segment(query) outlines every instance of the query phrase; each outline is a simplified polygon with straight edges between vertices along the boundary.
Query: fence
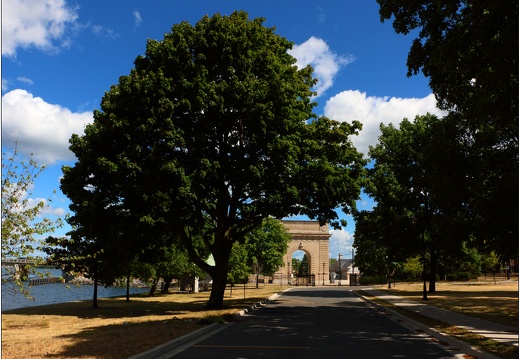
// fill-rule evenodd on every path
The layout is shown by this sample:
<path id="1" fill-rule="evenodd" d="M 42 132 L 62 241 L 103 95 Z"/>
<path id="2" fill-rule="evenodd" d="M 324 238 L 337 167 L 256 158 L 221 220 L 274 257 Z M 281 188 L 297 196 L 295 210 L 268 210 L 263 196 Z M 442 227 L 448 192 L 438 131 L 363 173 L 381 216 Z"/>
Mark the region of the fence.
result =
<path id="1" fill-rule="evenodd" d="M 45 277 L 41 278 L 30 278 L 29 280 L 29 284 L 30 286 L 46 284 L 61 282 L 62 281 L 61 278 L 57 277 Z"/>

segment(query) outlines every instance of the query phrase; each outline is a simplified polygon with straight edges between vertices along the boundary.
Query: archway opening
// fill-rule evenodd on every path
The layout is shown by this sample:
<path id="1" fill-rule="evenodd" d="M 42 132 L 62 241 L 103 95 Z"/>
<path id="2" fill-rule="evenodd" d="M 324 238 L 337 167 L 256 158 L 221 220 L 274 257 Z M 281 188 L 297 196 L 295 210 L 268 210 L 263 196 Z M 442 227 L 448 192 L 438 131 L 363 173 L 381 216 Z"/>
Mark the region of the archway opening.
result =
<path id="1" fill-rule="evenodd" d="M 307 252 L 302 250 L 296 250 L 293 254 L 291 259 L 292 263 L 291 262 L 292 273 L 290 273 L 294 276 L 305 276 L 310 274 L 310 262 L 311 258 Z"/>

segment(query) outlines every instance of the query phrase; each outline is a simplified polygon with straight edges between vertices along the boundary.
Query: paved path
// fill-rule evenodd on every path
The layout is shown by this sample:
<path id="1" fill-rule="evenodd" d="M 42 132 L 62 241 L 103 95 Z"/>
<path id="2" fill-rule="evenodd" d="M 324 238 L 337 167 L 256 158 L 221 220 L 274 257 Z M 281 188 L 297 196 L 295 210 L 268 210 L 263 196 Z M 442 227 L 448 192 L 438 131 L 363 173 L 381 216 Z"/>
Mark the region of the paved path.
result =
<path id="1" fill-rule="evenodd" d="M 197 343 L 172 357 L 176 359 L 237 358 L 259 359 L 264 358 L 293 358 L 306 359 L 347 357 L 351 359 L 378 358 L 454 358 L 454 353 L 448 348 L 430 340 L 425 334 L 412 331 L 391 320 L 385 312 L 364 301 L 347 288 L 329 287 L 298 287 L 284 293 L 263 308 L 249 313 L 227 328 Z"/>
<path id="2" fill-rule="evenodd" d="M 288 320 L 282 314 L 292 313 L 293 318 L 302 315 L 292 311 L 297 309 L 307 311 L 306 317 L 313 312 L 327 308 L 331 303 L 315 303 L 316 296 L 322 300 L 337 300 L 325 287 L 308 288 L 305 294 L 298 290 L 282 293 L 282 297 L 272 296 L 266 308 L 276 308 L 281 304 L 286 308 L 276 314 L 270 325 L 266 325 L 259 316 L 271 311 L 246 310 L 240 314 L 250 318 L 246 321 L 251 327 L 242 327 L 243 322 L 224 325 L 215 324 L 205 328 L 198 332 L 175 340 L 150 351 L 133 357 L 141 359 L 182 357 L 190 358 L 216 354 L 216 350 L 253 350 L 255 355 L 261 350 L 278 349 L 268 353 L 272 356 L 274 352 L 279 358 L 280 350 L 288 351 L 293 350 L 312 349 L 311 343 L 319 337 L 310 334 L 305 342 L 309 347 L 303 348 L 300 341 L 290 344 L 294 337 L 286 334 L 309 334 L 307 330 L 302 330 L 302 325 L 307 323 L 307 319 L 290 330 L 284 327 Z M 410 331 L 402 333 L 394 327 L 379 340 L 376 347 L 366 346 L 363 350 L 349 353 L 364 358 L 374 354 L 370 350 L 381 350 L 387 342 L 394 342 L 405 347 L 396 351 L 410 349 L 421 334 L 430 341 L 423 344 L 430 348 L 431 341 L 439 344 L 451 354 L 433 354 L 435 358 L 454 357 L 461 358 L 468 354 L 475 358 L 484 359 L 497 359 L 494 355 L 483 352 L 465 343 L 441 333 L 390 310 L 385 315 Z M 361 341 L 347 342 L 372 331 L 362 326 L 370 322 L 369 328 L 387 323 L 384 319 L 386 309 L 381 311 L 382 315 L 370 311 L 372 319 L 362 318 L 353 325 L 353 320 L 368 309 L 354 301 L 354 296 L 361 296 L 355 292 L 353 287 L 340 287 L 335 293 L 342 298 L 332 306 L 337 306 L 340 311 L 335 314 L 334 318 L 321 323 L 326 327 L 320 333 L 326 333 L 335 328 L 328 323 L 337 322 L 344 324 L 332 331 L 341 334 L 342 340 L 333 340 L 331 344 L 321 347 L 320 352 L 327 351 L 337 347 L 337 343 L 341 343 L 342 353 L 346 352 L 344 348 L 353 348 L 362 349 L 364 343 L 369 343 L 378 336 L 363 337 Z M 355 287 L 394 304 L 419 313 L 491 338 L 504 343 L 518 346 L 518 328 L 512 328 L 430 306 L 424 303 L 410 301 L 369 287 Z M 261 338 L 284 338 L 284 340 L 270 348 Z M 236 344 L 239 337 L 249 332 L 257 332 L 262 329 L 252 337 L 246 337 L 244 346 Z M 417 357 L 416 355 L 402 352 L 403 357 Z M 297 356 L 302 359 L 306 358 L 304 350 Z M 321 321 L 324 312 L 315 317 Z M 248 352 L 246 357 L 257 357 Z M 378 306 L 366 298 L 374 307 Z M 381 358 L 382 353 L 378 352 L 377 356 Z M 340 316 L 348 314 L 348 318 Z"/>
<path id="3" fill-rule="evenodd" d="M 431 306 L 426 304 L 408 300 L 398 296 L 392 295 L 383 291 L 372 289 L 364 289 L 365 292 L 382 299 L 393 304 L 407 309 L 428 317 L 439 320 L 448 324 L 466 329 L 472 332 L 492 339 L 505 344 L 518 346 L 519 339 L 518 328 L 511 327 L 487 321 L 481 319 Z"/>

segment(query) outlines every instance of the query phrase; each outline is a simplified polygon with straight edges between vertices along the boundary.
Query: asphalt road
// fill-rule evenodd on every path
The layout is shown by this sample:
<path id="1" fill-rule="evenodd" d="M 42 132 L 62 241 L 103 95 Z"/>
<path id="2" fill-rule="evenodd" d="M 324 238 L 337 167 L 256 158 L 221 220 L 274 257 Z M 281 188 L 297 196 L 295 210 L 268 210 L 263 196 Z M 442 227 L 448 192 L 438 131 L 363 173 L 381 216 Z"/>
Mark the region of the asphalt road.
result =
<path id="1" fill-rule="evenodd" d="M 235 323 L 203 340 L 196 343 L 172 357 L 176 359 L 239 358 L 299 358 L 418 358 L 451 358 L 455 357 L 421 333 L 414 333 L 388 318 L 386 314 L 361 299 L 351 292 L 348 287 L 299 287 L 286 292 L 263 308 L 251 312 Z"/>

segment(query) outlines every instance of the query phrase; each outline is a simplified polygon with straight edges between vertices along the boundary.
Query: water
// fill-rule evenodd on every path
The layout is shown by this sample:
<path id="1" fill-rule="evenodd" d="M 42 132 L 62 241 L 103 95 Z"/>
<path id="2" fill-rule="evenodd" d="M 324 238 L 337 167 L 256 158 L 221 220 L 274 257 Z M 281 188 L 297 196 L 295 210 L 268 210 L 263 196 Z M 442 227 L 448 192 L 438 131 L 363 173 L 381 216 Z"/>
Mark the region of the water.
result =
<path id="1" fill-rule="evenodd" d="M 78 287 L 75 285 L 68 285 L 69 289 L 64 283 L 53 283 L 49 284 L 37 285 L 29 289 L 30 293 L 35 298 L 34 302 L 20 293 L 13 293 L 13 291 L 8 289 L 2 283 L 1 304 L 2 311 L 33 306 L 38 306 L 83 300 L 92 300 L 93 294 L 93 285 L 82 285 Z M 122 287 L 110 287 L 106 288 L 100 285 L 98 287 L 98 298 L 102 298 L 126 295 L 126 288 Z M 150 289 L 144 288 L 130 288 L 130 294 L 147 292 Z M 51 276 L 61 276 L 61 271 L 51 269 L 48 271 Z"/>

